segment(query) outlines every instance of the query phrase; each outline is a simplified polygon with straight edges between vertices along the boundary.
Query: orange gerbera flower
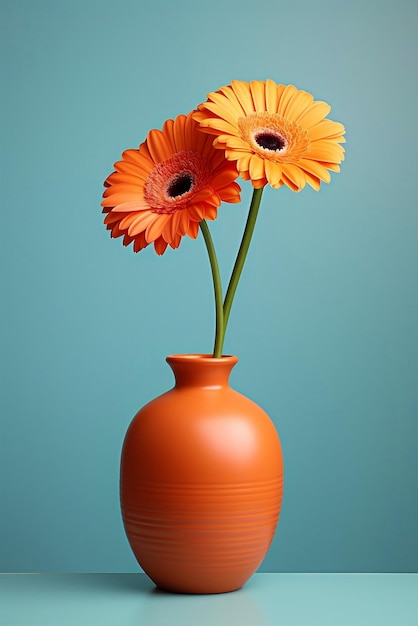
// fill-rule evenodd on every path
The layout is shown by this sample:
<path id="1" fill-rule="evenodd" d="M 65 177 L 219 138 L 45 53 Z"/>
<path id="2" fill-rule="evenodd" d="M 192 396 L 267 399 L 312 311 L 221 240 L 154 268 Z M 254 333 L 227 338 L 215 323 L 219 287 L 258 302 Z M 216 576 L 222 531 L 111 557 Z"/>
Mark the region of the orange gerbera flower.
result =
<path id="1" fill-rule="evenodd" d="M 205 132 L 216 135 L 214 147 L 225 150 L 226 159 L 237 162 L 237 167 L 243 179 L 252 181 L 253 188 L 263 188 L 268 182 L 274 189 L 284 184 L 295 191 L 300 191 L 307 183 L 317 191 L 320 187 L 320 182 L 330 182 L 329 170 L 339 172 L 339 164 L 344 158 L 344 149 L 340 144 L 344 142 L 345 129 L 343 125 L 325 118 L 332 108 L 324 102 L 315 101 L 312 95 L 291 85 L 287 86 L 269 80 L 248 82 L 236 81 L 214 93 L 210 93 L 206 102 L 199 105 L 194 117 Z"/>
<path id="2" fill-rule="evenodd" d="M 163 255 L 168 245 L 177 249 L 184 234 L 196 239 L 201 220 L 214 220 L 217 216 L 217 208 L 223 201 L 235 203 L 240 201 L 240 187 L 235 181 L 238 175 L 236 164 L 225 159 L 224 155 L 213 147 L 211 137 L 199 131 L 199 126 L 190 113 L 166 121 L 162 130 L 151 130 L 139 148 L 126 150 L 122 155 L 122 160 L 114 164 L 115 171 L 106 179 L 102 205 L 106 216 L 104 221 L 113 238 L 123 236 L 124 246 L 133 243 L 133 248 L 136 253 L 153 242 L 156 254 Z"/>

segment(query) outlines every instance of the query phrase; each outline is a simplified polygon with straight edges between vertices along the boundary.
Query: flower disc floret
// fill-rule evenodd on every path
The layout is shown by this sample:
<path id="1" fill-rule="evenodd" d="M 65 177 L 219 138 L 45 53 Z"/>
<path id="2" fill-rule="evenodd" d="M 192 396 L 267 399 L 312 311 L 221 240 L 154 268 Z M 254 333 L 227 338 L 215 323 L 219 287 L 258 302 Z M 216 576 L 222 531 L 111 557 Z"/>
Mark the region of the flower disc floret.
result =
<path id="1" fill-rule="evenodd" d="M 252 147 L 253 151 L 261 157 L 277 163 L 290 163 L 295 162 L 304 156 L 308 155 L 310 148 L 310 143 L 307 130 L 295 122 L 291 122 L 280 116 L 266 113 L 262 114 L 255 114 L 237 119 L 241 137 L 244 141 Z"/>
<path id="2" fill-rule="evenodd" d="M 144 188 L 144 198 L 156 213 L 165 214 L 170 214 L 177 210 L 186 208 L 196 194 L 210 184 L 210 162 L 204 155 L 190 151 L 185 151 L 174 154 L 171 158 L 156 164 L 147 179 Z"/>

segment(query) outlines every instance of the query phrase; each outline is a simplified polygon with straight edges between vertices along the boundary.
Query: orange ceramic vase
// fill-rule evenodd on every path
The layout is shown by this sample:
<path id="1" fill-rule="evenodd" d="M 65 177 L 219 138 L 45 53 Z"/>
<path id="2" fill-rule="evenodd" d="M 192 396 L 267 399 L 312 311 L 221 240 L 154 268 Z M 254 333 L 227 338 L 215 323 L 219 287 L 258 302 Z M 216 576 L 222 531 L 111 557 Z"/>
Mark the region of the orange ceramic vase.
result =
<path id="1" fill-rule="evenodd" d="M 273 539 L 280 512 L 283 487 L 283 465 L 280 441 L 271 419 L 259 406 L 229 386 L 229 375 L 238 358 L 231 356 L 215 359 L 208 355 L 175 355 L 166 358 L 175 375 L 175 387 L 153 400 L 138 412 L 127 431 L 122 451 L 120 489 L 122 516 L 129 543 L 141 567 L 159 588 L 174 592 L 207 594 L 233 591 L 242 587 L 261 564 Z"/>

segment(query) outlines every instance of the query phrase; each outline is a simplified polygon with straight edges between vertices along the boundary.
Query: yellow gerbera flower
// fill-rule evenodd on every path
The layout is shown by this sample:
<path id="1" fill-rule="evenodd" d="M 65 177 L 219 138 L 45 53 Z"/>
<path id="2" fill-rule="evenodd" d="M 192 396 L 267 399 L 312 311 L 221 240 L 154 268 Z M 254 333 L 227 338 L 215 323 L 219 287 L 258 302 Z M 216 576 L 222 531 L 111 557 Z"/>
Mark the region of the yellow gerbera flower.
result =
<path id="1" fill-rule="evenodd" d="M 207 101 L 199 105 L 193 116 L 205 132 L 216 136 L 214 146 L 225 151 L 226 158 L 237 163 L 237 167 L 243 179 L 251 181 L 254 188 L 263 188 L 268 182 L 274 189 L 286 185 L 294 191 L 300 191 L 307 183 L 317 191 L 320 187 L 320 182 L 330 182 L 330 171 L 339 172 L 339 164 L 344 158 L 344 149 L 340 144 L 344 142 L 345 129 L 342 124 L 325 118 L 332 108 L 325 102 L 315 101 L 312 95 L 291 85 L 276 84 L 273 80 L 248 82 L 232 81 L 230 85 L 208 95 Z"/>
<path id="2" fill-rule="evenodd" d="M 214 220 L 217 216 L 217 208 L 222 201 L 235 203 L 240 201 L 240 187 L 235 181 L 238 175 L 236 164 L 225 159 L 224 155 L 213 147 L 211 137 L 199 131 L 199 126 L 190 113 L 166 121 L 162 130 L 151 130 L 139 148 L 126 150 L 122 155 L 122 160 L 114 164 L 115 171 L 106 179 L 102 205 L 106 216 L 104 221 L 113 238 L 123 236 L 124 246 L 132 243 L 135 253 L 153 243 L 157 254 L 163 254 L 168 245 L 177 249 L 184 234 L 196 239 L 199 229 L 199 223 L 203 220 Z"/>

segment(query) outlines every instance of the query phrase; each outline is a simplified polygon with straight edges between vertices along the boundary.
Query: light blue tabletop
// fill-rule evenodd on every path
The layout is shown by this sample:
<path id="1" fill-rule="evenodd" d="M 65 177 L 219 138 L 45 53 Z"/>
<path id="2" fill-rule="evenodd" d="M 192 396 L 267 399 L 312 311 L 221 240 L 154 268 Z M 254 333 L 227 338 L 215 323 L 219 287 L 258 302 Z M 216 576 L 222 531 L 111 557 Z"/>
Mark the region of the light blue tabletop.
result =
<path id="1" fill-rule="evenodd" d="M 0 574 L 0 626 L 232 626 L 418 626 L 418 574 L 255 574 L 240 591 L 217 595 L 183 595 L 166 593 L 158 590 L 144 574 Z"/>

